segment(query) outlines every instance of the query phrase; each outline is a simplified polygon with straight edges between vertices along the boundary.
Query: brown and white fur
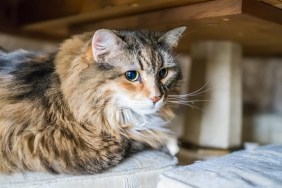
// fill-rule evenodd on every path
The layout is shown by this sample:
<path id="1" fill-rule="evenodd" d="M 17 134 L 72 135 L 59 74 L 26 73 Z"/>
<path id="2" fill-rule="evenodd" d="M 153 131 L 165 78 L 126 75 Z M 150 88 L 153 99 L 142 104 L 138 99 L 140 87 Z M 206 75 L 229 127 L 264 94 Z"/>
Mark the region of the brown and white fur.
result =
<path id="1" fill-rule="evenodd" d="M 173 156 L 178 150 L 176 140 L 171 132 L 165 127 L 167 123 L 173 116 L 171 109 L 166 103 L 167 95 L 174 90 L 180 74 L 179 66 L 174 57 L 173 50 L 186 27 L 178 27 L 164 34 L 147 31 L 114 31 L 102 29 L 95 32 L 75 36 L 63 43 L 57 54 L 47 55 L 22 50 L 10 53 L 0 52 L 0 172 L 5 173 L 28 170 L 33 171 L 46 171 L 56 173 L 79 174 L 91 174 L 99 172 L 117 164 L 127 155 L 129 150 L 147 147 L 158 149 L 166 147 Z M 124 73 L 131 70 L 139 71 L 140 79 L 134 82 L 127 80 Z M 169 74 L 161 80 L 158 76 L 160 68 L 167 68 Z M 157 96 L 158 100 L 154 100 Z"/>

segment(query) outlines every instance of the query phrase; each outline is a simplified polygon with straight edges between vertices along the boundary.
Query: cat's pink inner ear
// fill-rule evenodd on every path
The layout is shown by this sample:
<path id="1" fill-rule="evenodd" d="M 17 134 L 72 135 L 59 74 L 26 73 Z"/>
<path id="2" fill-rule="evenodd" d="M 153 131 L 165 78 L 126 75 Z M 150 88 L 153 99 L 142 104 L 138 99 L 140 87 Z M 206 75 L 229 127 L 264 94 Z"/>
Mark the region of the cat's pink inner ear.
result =
<path id="1" fill-rule="evenodd" d="M 100 29 L 95 32 L 93 37 L 92 40 L 92 51 L 94 59 L 96 62 L 100 62 L 101 57 L 105 55 L 113 54 L 113 52 L 119 49 L 119 47 L 121 39 L 114 33 L 110 30 L 104 29 Z"/>

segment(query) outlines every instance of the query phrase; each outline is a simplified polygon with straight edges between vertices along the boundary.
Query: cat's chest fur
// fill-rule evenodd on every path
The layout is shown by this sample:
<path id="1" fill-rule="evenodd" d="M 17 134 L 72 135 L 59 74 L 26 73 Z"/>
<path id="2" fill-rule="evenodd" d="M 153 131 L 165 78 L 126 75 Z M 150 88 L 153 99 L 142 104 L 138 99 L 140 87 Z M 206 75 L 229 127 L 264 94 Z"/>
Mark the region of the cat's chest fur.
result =
<path id="1" fill-rule="evenodd" d="M 123 118 L 122 124 L 130 124 L 134 126 L 132 128 L 137 131 L 149 129 L 154 130 L 160 130 L 164 129 L 168 122 L 169 121 L 167 121 L 158 115 L 154 114 L 145 115 L 139 114 L 131 110 L 124 110 L 122 114 Z"/>

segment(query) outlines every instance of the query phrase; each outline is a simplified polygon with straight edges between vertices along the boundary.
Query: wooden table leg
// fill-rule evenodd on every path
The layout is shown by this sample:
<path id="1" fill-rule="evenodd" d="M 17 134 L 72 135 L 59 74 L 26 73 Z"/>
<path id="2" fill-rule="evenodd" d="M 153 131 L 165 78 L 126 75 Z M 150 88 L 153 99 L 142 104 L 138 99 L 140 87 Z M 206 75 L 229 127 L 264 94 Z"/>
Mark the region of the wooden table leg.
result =
<path id="1" fill-rule="evenodd" d="M 241 140 L 242 98 L 241 91 L 241 72 L 242 50 L 241 45 L 230 42 L 210 41 L 195 43 L 192 47 L 192 67 L 189 88 L 190 93 L 197 90 L 206 84 L 208 85 L 202 90 L 210 90 L 204 93 L 205 97 L 191 97 L 190 100 L 196 100 L 200 98 L 208 101 L 195 103 L 201 110 L 190 108 L 187 112 L 184 135 L 183 140 L 198 146 L 225 149 L 241 146 Z"/>

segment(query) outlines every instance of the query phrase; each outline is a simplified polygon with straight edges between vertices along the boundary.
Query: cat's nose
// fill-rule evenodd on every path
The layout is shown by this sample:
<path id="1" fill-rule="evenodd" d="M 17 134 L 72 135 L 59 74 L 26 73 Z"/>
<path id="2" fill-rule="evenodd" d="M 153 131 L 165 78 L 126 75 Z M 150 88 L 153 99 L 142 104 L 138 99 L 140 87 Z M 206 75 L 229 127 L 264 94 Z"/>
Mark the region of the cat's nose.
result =
<path id="1" fill-rule="evenodd" d="M 161 96 L 156 96 L 149 98 L 154 102 L 152 103 L 157 103 L 161 98 Z"/>

